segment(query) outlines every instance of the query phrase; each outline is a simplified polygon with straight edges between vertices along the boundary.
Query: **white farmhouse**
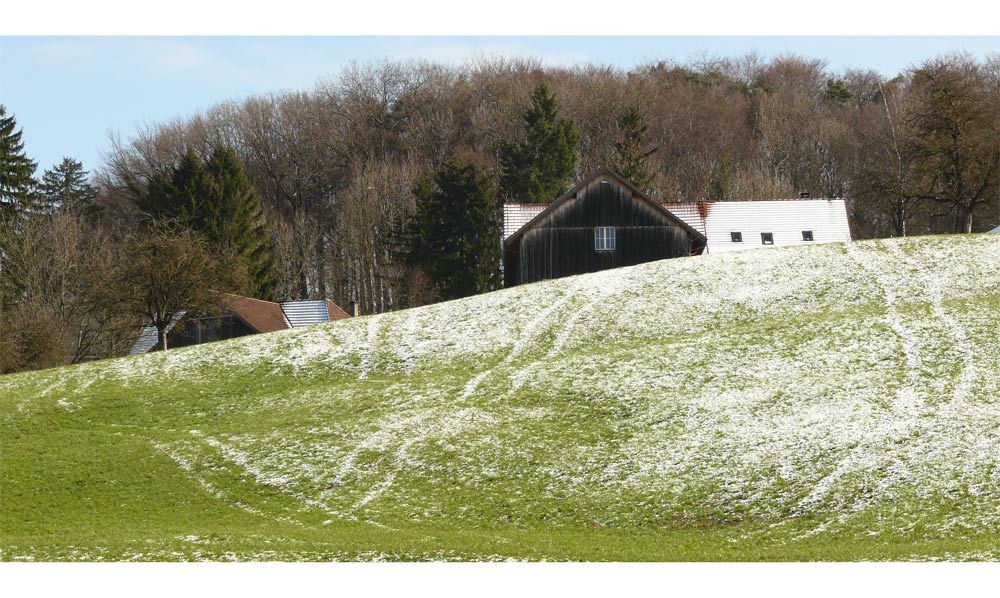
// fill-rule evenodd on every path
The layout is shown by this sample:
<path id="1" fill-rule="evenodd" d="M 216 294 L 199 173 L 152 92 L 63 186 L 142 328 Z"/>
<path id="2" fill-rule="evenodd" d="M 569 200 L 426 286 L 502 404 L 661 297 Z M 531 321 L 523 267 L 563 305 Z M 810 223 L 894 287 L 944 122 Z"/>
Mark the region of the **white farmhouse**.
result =
<path id="1" fill-rule="evenodd" d="M 801 245 L 852 240 L 844 199 L 803 199 L 738 201 L 715 201 L 672 203 L 662 205 L 707 237 L 707 253 L 716 253 L 774 246 Z"/>

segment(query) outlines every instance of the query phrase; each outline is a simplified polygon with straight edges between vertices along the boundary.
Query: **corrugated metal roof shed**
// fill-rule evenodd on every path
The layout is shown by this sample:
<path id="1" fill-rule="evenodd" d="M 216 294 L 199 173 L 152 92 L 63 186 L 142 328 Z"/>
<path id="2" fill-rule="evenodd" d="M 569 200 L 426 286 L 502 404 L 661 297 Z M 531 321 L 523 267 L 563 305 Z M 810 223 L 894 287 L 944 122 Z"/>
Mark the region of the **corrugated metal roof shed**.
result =
<path id="1" fill-rule="evenodd" d="M 292 328 L 327 322 L 330 321 L 328 306 L 326 300 L 300 300 L 298 301 L 288 301 L 280 303 L 281 309 Z"/>

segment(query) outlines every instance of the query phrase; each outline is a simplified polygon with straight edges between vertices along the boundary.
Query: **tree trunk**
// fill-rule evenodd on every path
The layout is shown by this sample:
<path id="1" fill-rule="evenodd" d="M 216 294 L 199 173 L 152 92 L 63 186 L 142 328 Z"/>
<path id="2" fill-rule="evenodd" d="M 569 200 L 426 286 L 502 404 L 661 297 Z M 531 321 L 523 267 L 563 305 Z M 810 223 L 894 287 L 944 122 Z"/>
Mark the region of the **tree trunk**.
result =
<path id="1" fill-rule="evenodd" d="M 298 277 L 298 287 L 299 287 L 297 299 L 308 299 L 308 279 L 307 275 L 308 261 L 308 255 L 307 251 L 303 250 L 299 252 L 300 259 Z"/>
<path id="2" fill-rule="evenodd" d="M 961 204 L 955 204 L 956 208 L 954 232 L 959 234 L 972 232 L 972 207 Z"/>
<path id="3" fill-rule="evenodd" d="M 900 237 L 906 237 L 905 216 L 905 203 L 903 199 L 896 199 L 894 219 L 895 236 Z"/>
<path id="4" fill-rule="evenodd" d="M 317 290 L 319 298 L 327 298 L 326 277 L 326 240 L 324 235 L 320 235 L 317 240 L 316 250 L 317 268 Z"/>
<path id="5" fill-rule="evenodd" d="M 162 350 L 167 350 L 167 324 L 162 326 L 157 326 L 157 333 L 158 339 L 157 346 Z"/>

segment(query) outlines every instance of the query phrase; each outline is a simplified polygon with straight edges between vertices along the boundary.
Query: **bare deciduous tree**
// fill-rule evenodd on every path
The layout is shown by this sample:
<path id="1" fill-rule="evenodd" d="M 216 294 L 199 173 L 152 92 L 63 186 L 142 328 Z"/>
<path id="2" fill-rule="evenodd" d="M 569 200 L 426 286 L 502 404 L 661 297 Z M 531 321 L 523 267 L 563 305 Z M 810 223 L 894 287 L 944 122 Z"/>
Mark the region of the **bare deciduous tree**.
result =
<path id="1" fill-rule="evenodd" d="M 155 224 L 142 231 L 132 234 L 124 243 L 130 258 L 109 274 L 106 297 L 124 313 L 147 322 L 157 329 L 158 348 L 167 349 L 167 333 L 171 326 L 178 325 L 189 315 L 205 316 L 218 315 L 222 310 L 221 295 L 245 286 L 247 275 L 239 259 L 211 251 L 206 241 L 198 234 L 186 229 L 177 229 L 165 224 Z"/>

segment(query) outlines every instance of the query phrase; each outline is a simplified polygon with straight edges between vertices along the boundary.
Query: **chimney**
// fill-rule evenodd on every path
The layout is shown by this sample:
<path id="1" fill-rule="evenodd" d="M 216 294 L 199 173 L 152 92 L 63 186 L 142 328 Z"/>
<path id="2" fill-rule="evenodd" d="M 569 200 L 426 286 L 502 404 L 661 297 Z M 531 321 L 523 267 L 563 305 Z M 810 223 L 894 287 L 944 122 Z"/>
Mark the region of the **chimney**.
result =
<path id="1" fill-rule="evenodd" d="M 356 317 L 360 316 L 360 302 L 356 300 L 352 300 L 349 304 L 349 312 L 352 317 Z"/>
<path id="2" fill-rule="evenodd" d="M 799 197 L 802 198 L 809 198 L 810 196 L 810 192 L 806 191 L 802 191 L 799 193 Z"/>

